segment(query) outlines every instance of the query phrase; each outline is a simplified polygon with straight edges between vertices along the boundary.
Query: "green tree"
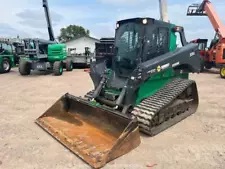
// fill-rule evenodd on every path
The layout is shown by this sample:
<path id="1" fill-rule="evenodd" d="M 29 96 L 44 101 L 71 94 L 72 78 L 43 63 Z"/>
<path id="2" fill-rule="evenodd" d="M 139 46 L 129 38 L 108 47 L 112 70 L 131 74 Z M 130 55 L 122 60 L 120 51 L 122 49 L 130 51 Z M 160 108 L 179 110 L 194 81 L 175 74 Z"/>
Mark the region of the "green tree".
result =
<path id="1" fill-rule="evenodd" d="M 81 26 L 75 25 L 70 25 L 65 28 L 61 28 L 60 31 L 60 36 L 58 38 L 60 42 L 65 42 L 69 41 L 74 38 L 76 37 L 85 36 L 89 36 L 90 32 L 91 31 L 87 30 Z"/>

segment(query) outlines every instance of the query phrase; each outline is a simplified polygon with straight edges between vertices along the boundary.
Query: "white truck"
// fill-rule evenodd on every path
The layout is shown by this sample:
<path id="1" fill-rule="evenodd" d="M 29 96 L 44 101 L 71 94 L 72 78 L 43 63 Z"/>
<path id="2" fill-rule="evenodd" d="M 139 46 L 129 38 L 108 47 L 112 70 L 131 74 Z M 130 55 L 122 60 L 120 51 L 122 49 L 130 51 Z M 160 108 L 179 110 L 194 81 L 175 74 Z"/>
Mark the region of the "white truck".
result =
<path id="1" fill-rule="evenodd" d="M 95 56 L 94 54 L 90 52 L 90 48 L 89 47 L 85 47 L 85 52 L 83 53 L 78 53 L 76 52 L 76 48 L 68 48 L 68 57 L 71 58 L 72 61 L 74 65 L 80 65 L 84 66 L 89 67 L 91 62 L 94 58 Z"/>

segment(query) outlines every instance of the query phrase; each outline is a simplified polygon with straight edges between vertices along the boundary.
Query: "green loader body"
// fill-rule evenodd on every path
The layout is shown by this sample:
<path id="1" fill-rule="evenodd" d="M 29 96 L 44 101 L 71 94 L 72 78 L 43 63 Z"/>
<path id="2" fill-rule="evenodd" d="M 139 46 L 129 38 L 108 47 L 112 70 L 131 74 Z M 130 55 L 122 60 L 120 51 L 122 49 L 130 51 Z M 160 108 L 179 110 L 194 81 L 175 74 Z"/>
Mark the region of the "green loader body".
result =
<path id="1" fill-rule="evenodd" d="M 155 136 L 188 117 L 196 112 L 199 102 L 197 86 L 195 81 L 189 79 L 189 73 L 200 73 L 201 60 L 198 50 L 198 45 L 186 41 L 183 27 L 178 26 L 151 18 L 133 18 L 117 21 L 114 48 L 114 55 L 112 59 L 112 65 L 107 65 L 105 61 L 91 63 L 90 76 L 94 85 L 94 89 L 86 94 L 83 98 L 74 96 L 68 93 L 65 94 L 42 115 L 35 122 L 69 149 L 84 160 L 94 168 L 100 168 L 110 161 L 127 153 L 140 145 L 141 141 L 139 131 L 149 136 Z M 176 33 L 179 33 L 182 47 L 177 47 L 177 38 Z"/>
<path id="2" fill-rule="evenodd" d="M 137 96 L 135 104 L 135 106 L 139 104 L 143 99 L 147 98 L 152 95 L 153 95 L 159 90 L 164 87 L 167 83 L 169 83 L 172 78 L 178 78 L 189 79 L 189 72 L 179 74 L 175 73 L 174 69 L 171 68 L 165 71 L 160 71 L 156 74 L 151 77 L 150 77 L 139 87 Z M 169 47 L 169 51 L 173 51 L 176 50 L 177 46 L 177 39 L 176 32 L 172 31 L 170 33 L 170 37 L 169 42 L 170 40 Z M 116 89 L 110 88 L 105 88 L 105 91 L 117 94 L 121 93 L 119 92 L 121 91 Z M 172 30 L 177 26 L 173 24 L 170 25 L 171 29 Z M 110 72 L 113 70 L 109 69 L 108 72 Z M 110 79 L 110 76 L 109 77 Z"/>
<path id="3" fill-rule="evenodd" d="M 66 45 L 64 44 L 52 44 L 48 46 L 48 61 L 51 62 L 59 61 L 63 61 L 67 59 L 67 54 Z"/>

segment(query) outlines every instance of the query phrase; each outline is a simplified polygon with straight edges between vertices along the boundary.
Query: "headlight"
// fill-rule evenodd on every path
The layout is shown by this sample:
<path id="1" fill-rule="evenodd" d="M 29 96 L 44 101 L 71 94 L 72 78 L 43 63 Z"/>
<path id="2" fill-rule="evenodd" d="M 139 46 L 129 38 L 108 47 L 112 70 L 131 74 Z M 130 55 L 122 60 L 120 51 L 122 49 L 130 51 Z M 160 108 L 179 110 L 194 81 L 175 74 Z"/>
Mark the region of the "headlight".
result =
<path id="1" fill-rule="evenodd" d="M 143 24 L 147 24 L 148 22 L 148 20 L 147 19 L 143 19 L 142 22 Z"/>
<path id="2" fill-rule="evenodd" d="M 120 25 L 117 23 L 116 26 L 118 29 Z"/>

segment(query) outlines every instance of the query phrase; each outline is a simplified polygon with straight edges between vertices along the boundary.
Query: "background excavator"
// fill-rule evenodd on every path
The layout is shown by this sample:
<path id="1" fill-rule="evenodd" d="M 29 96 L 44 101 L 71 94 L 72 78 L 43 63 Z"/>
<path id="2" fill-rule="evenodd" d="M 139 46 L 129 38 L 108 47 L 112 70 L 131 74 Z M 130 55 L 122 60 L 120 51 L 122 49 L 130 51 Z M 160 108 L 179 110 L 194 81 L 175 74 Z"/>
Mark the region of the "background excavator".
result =
<path id="1" fill-rule="evenodd" d="M 24 41 L 24 53 L 27 56 L 20 60 L 19 65 L 19 70 L 20 74 L 24 76 L 30 74 L 32 69 L 33 70 L 44 71 L 52 70 L 54 74 L 54 75 L 59 76 L 63 74 L 64 61 L 65 63 L 66 61 L 66 66 L 65 66 L 67 71 L 72 71 L 73 69 L 73 65 L 72 60 L 67 57 L 66 45 L 61 43 L 58 43 L 55 39 L 52 27 L 49 9 L 48 2 L 47 0 L 42 0 L 42 3 L 44 10 L 47 23 L 49 38 L 49 40 L 40 39 L 38 38 L 27 38 L 23 39 Z"/>
<path id="2" fill-rule="evenodd" d="M 199 103 L 197 87 L 195 81 L 189 79 L 189 73 L 200 72 L 200 57 L 198 51 L 198 45 L 193 43 L 187 43 L 185 36 L 183 27 L 159 20 L 151 18 L 129 18 L 131 19 L 121 20 L 116 23 L 116 27 L 114 47 L 114 54 L 112 58 L 112 65 L 106 65 L 106 62 L 92 62 L 91 66 L 90 76 L 94 85 L 94 89 L 90 91 L 83 97 L 77 97 L 67 93 L 64 95 L 43 114 L 36 121 L 37 124 L 69 149 L 94 168 L 101 168 L 108 162 L 117 158 L 129 152 L 140 145 L 140 131 L 149 136 L 154 136 L 174 125 L 196 112 Z M 183 47 L 177 48 L 177 38 L 176 33 L 179 33 Z"/>
<path id="3" fill-rule="evenodd" d="M 200 4 L 193 4 L 189 6 L 187 12 L 187 16 L 208 16 L 209 19 L 216 33 L 214 38 L 211 42 L 211 43 L 204 56 L 204 66 L 206 69 L 210 69 L 213 67 L 220 68 L 220 74 L 221 78 L 225 78 L 225 27 L 215 10 L 212 4 L 209 0 L 205 0 Z M 195 43 L 201 42 L 202 41 L 197 41 Z"/>
<path id="4" fill-rule="evenodd" d="M 112 58 L 114 54 L 114 50 L 113 52 L 115 39 L 114 37 L 109 37 L 107 38 L 102 38 L 101 37 L 100 42 L 96 42 L 95 44 L 95 48 L 96 62 L 101 63 L 99 62 L 103 62 L 105 61 L 108 66 L 112 65 Z"/>

